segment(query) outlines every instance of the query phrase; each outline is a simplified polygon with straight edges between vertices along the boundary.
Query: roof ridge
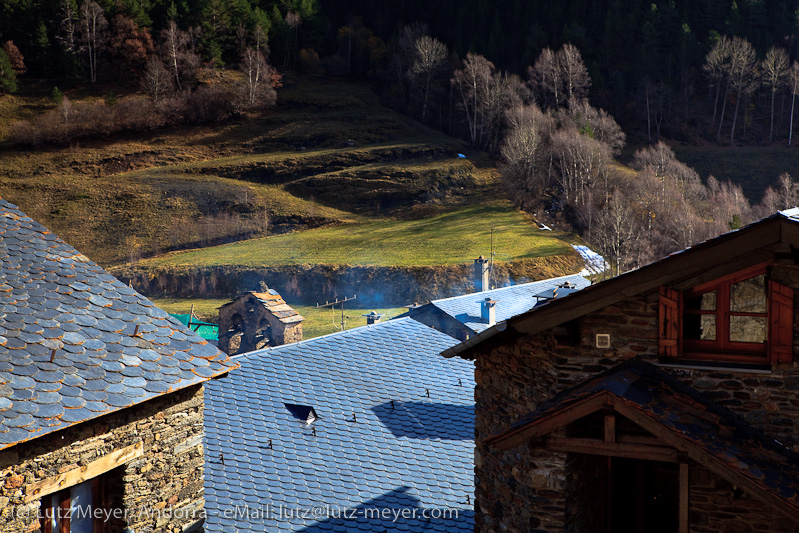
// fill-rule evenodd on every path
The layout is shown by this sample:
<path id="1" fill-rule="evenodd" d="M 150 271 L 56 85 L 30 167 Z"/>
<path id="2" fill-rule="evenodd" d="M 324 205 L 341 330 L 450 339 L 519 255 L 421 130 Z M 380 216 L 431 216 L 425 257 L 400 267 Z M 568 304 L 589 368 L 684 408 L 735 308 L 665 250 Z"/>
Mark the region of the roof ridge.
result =
<path id="1" fill-rule="evenodd" d="M 425 325 L 407 316 L 405 317 L 399 317 L 382 322 L 360 326 L 353 328 L 334 332 L 324 335 L 307 339 L 292 343 L 267 347 L 231 356 L 231 360 L 253 355 L 266 353 L 270 351 L 291 346 L 295 346 L 337 336 L 341 336 L 369 328 L 374 328 L 394 323 L 398 323 L 408 321 L 412 321 Z"/>
<path id="2" fill-rule="evenodd" d="M 477 295 L 491 293 L 497 291 L 507 290 L 513 288 L 517 288 L 539 283 L 550 281 L 554 281 L 566 278 L 576 277 L 577 276 L 586 278 L 579 273 L 566 275 L 518 284 L 482 291 L 470 293 L 432 300 L 429 302 L 433 304 L 440 302 Z"/>

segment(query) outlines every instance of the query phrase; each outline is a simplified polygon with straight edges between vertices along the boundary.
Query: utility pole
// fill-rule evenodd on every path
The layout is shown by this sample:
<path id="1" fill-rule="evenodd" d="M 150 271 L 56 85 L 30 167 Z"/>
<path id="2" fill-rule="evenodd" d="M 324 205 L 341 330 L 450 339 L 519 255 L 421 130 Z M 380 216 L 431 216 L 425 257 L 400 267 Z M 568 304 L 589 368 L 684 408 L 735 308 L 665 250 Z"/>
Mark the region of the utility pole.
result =
<path id="1" fill-rule="evenodd" d="M 494 260 L 496 253 L 494 247 L 494 234 L 496 230 L 505 229 L 502 227 L 498 227 L 493 224 L 492 223 L 490 233 L 490 246 L 489 269 L 489 285 L 492 285 L 492 282 L 494 282 Z"/>
<path id="2" fill-rule="evenodd" d="M 319 308 L 330 307 L 335 308 L 336 305 L 341 304 L 341 318 L 340 327 L 343 332 L 345 328 L 345 323 L 344 306 L 345 302 L 351 301 L 356 299 L 358 295 L 355 295 L 351 297 L 346 297 L 340 300 L 336 299 L 335 301 L 331 302 L 326 301 L 325 305 L 317 303 L 315 308 Z"/>

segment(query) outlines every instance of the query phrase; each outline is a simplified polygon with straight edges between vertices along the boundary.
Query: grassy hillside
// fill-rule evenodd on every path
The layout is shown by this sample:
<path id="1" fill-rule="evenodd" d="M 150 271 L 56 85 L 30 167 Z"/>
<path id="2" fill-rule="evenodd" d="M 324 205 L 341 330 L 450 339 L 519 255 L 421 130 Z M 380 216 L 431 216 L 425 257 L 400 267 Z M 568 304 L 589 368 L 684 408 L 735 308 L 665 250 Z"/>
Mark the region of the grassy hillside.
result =
<path id="1" fill-rule="evenodd" d="M 288 79 L 280 92 L 278 108 L 262 116 L 204 127 L 179 128 L 93 141 L 65 147 L 43 147 L 24 151 L 0 142 L 0 193 L 102 265 L 116 264 L 181 248 L 192 248 L 285 232 L 357 221 L 361 215 L 375 216 L 403 214 L 413 216 L 464 203 L 486 195 L 496 177 L 492 162 L 469 150 L 462 142 L 423 127 L 408 118 L 380 106 L 374 94 L 365 86 Z M 0 108 L 4 129 L 16 119 L 25 119 L 54 105 L 45 97 L 0 96 Z M 74 102 L 88 96 L 69 94 Z M 470 159 L 456 157 L 465 151 Z"/>
<path id="2" fill-rule="evenodd" d="M 277 108 L 263 114 L 209 127 L 179 128 L 99 140 L 85 144 L 20 151 L 6 144 L 0 151 L 0 193 L 93 259 L 136 282 L 136 287 L 150 294 L 193 296 L 230 296 L 263 278 L 290 297 L 307 303 L 356 288 L 361 302 L 387 307 L 470 287 L 468 263 L 475 257 L 491 253 L 492 226 L 496 259 L 504 262 L 502 273 L 511 280 L 572 273 L 578 266 L 575 253 L 565 242 L 570 235 L 538 230 L 536 223 L 510 206 L 501 189 L 494 160 L 466 145 L 381 106 L 368 86 L 348 83 L 331 83 L 289 78 L 279 95 Z M 40 95 L 37 99 L 3 99 L 2 116 L 24 118 L 53 104 Z M 369 272 L 352 273 L 348 266 L 362 266 Z M 69 94 L 73 102 L 95 95 Z"/>
<path id="3" fill-rule="evenodd" d="M 257 239 L 172 254 L 143 261 L 142 266 L 148 267 L 188 265 L 197 266 L 241 265 L 248 266 L 307 264 L 335 264 L 385 266 L 427 266 L 465 263 L 482 254 L 488 256 L 491 249 L 491 231 L 494 227 L 494 247 L 498 259 L 507 260 L 556 255 L 569 252 L 571 248 L 562 240 L 569 237 L 561 233 L 540 230 L 532 224 L 526 216 L 511 207 L 508 202 L 497 201 L 480 205 L 463 207 L 448 212 L 414 220 L 372 220 Z"/>

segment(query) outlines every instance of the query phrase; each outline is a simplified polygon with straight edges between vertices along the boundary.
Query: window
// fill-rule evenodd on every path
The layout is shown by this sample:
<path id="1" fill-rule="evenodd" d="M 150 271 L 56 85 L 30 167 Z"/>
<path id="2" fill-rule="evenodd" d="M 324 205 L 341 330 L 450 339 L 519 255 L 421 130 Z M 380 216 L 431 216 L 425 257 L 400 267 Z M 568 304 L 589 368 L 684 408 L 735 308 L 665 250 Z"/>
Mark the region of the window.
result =
<path id="1" fill-rule="evenodd" d="M 790 362 L 792 358 L 793 316 L 793 290 L 767 278 L 765 266 L 695 287 L 682 293 L 662 286 L 660 297 L 660 355 L 692 359 L 749 363 L 773 363 Z"/>
<path id="2" fill-rule="evenodd" d="M 120 489 L 114 488 L 118 483 L 109 482 L 112 479 L 120 479 L 122 474 L 121 468 L 52 494 L 44 496 L 40 501 L 41 518 L 40 525 L 42 533 L 104 533 L 114 531 L 121 531 L 125 524 L 117 523 L 119 518 L 99 510 L 112 508 L 112 501 L 116 501 L 121 496 L 115 493 Z"/>

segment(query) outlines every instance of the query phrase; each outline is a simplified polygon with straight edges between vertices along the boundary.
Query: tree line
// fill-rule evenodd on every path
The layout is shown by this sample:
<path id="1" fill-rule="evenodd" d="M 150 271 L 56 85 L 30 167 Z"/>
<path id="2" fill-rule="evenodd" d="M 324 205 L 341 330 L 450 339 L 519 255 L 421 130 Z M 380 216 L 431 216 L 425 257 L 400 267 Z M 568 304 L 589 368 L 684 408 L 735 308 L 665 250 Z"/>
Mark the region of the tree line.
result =
<path id="1" fill-rule="evenodd" d="M 268 61 L 267 25 L 254 22 L 250 29 L 242 25 L 238 37 L 240 81 L 231 85 L 198 85 L 198 74 L 204 61 L 201 48 L 202 30 L 195 28 L 182 29 L 172 17 L 155 37 L 130 17 L 117 12 L 109 23 L 102 6 L 93 0 L 85 0 L 78 6 L 71 0 L 62 0 L 59 42 L 76 72 L 81 71 L 86 75 L 86 81 L 92 84 L 103 78 L 120 80 L 130 86 L 138 86 L 146 96 L 133 96 L 119 101 L 111 94 L 104 102 L 75 104 L 55 86 L 52 97 L 57 107 L 29 121 L 13 124 L 10 134 L 11 141 L 32 145 L 44 142 L 70 142 L 77 139 L 126 131 L 138 131 L 176 124 L 194 124 L 221 120 L 248 110 L 273 105 L 276 99 L 275 89 L 281 85 L 281 77 Z M 16 76 L 26 72 L 24 57 L 13 41 L 7 41 L 0 50 L 0 85 L 6 93 L 16 91 Z"/>
<path id="2" fill-rule="evenodd" d="M 760 62 L 772 47 L 784 48 L 790 60 L 799 59 L 799 0 L 656 0 L 652 2 L 628 2 L 621 0 L 566 0 L 555 2 L 540 0 L 508 0 L 499 6 L 486 0 L 443 0 L 430 10 L 428 2 L 417 0 L 387 3 L 362 0 L 332 0 L 321 3 L 322 10 L 339 25 L 346 24 L 351 13 L 356 13 L 387 42 L 398 25 L 416 20 L 426 23 L 431 33 L 447 45 L 456 57 L 464 58 L 467 53 L 481 54 L 501 69 L 518 73 L 535 62 L 542 49 L 557 49 L 569 42 L 581 51 L 592 80 L 591 101 L 610 112 L 628 132 L 654 142 L 662 136 L 689 141 L 698 135 L 711 139 L 718 138 L 717 131 L 704 126 L 713 113 L 713 89 L 703 68 L 707 55 L 723 36 L 740 38 L 750 43 Z M 740 121 L 745 115 L 746 133 L 736 123 L 736 140 L 752 143 L 787 138 L 785 91 L 774 95 L 778 111 L 772 128 L 771 89 L 764 84 L 740 101 Z M 728 143 L 731 123 L 727 122 L 722 140 Z M 728 95 L 730 105 L 735 106 L 737 89 Z"/>

